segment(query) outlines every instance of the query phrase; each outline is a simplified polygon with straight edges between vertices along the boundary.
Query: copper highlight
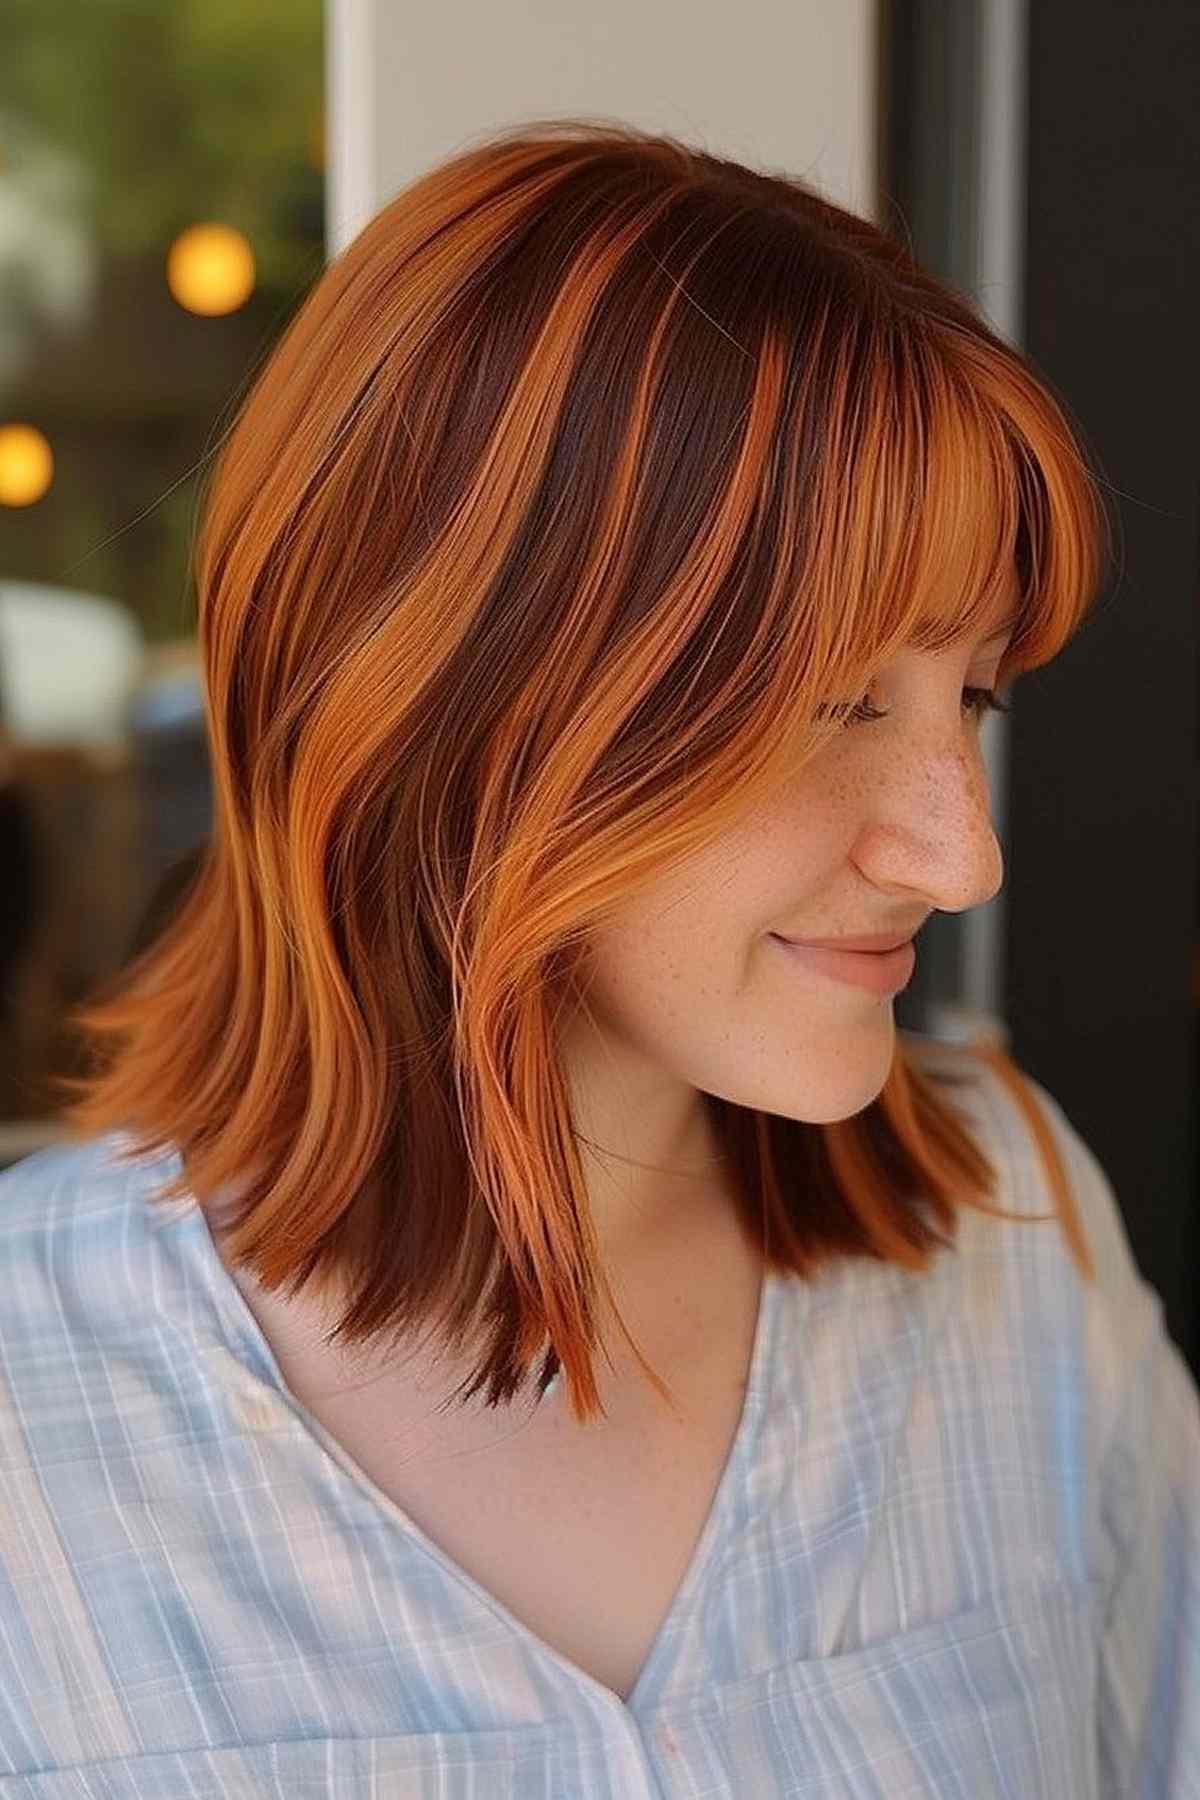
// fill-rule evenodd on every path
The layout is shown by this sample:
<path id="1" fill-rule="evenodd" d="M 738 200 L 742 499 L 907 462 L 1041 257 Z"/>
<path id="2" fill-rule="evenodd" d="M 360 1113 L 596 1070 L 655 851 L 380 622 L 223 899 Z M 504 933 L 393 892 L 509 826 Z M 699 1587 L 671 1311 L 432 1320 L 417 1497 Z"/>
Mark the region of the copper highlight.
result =
<path id="1" fill-rule="evenodd" d="M 562 1007 L 581 997 L 588 936 L 610 908 L 768 795 L 837 730 L 821 703 L 861 691 L 902 647 L 939 648 L 972 631 L 1016 570 L 1023 609 L 1000 679 L 1047 664 L 1077 632 L 1100 592 L 1112 531 L 1080 432 L 1044 377 L 888 234 L 803 185 L 619 123 L 547 119 L 490 134 L 400 191 L 322 273 L 250 388 L 210 474 L 195 560 L 215 821 L 197 876 L 167 928 L 71 1017 L 88 1073 L 62 1080 L 68 1134 L 127 1133 L 123 1155 L 178 1151 L 184 1172 L 154 1199 L 194 1197 L 263 1286 L 338 1298 L 341 1343 L 400 1342 L 426 1323 L 479 1357 L 457 1395 L 497 1405 L 561 1367 L 577 1420 L 603 1413 L 593 1373 L 599 1297 L 607 1295 L 555 1040 Z M 901 1033 L 887 1085 L 860 1115 L 834 1124 L 805 1124 L 705 1097 L 741 1187 L 745 1219 L 769 1264 L 805 1276 L 835 1257 L 870 1255 L 919 1270 L 951 1243 L 960 1204 L 995 1213 L 996 1174 L 914 1035 Z M 1062 1169 L 1019 1070 L 983 1047 L 1031 1118 L 1071 1250 L 1092 1274 Z"/>

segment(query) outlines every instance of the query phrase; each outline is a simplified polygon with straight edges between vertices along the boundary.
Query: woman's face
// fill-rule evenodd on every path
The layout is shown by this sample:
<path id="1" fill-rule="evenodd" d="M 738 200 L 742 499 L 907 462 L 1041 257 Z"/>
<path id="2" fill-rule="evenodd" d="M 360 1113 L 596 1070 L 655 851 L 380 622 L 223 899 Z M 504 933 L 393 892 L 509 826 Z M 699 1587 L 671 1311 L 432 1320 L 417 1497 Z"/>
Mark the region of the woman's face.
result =
<path id="1" fill-rule="evenodd" d="M 988 902 L 1002 886 L 1004 860 L 993 828 L 979 717 L 965 710 L 963 687 L 994 688 L 1009 633 L 936 654 L 905 652 L 881 674 L 869 697 L 886 718 L 846 725 L 772 802 L 638 896 L 593 938 L 588 1001 L 604 1040 L 579 1051 L 601 1123 L 651 1150 L 675 1141 L 685 1097 L 699 1089 L 745 1106 L 811 1123 L 851 1117 L 872 1101 L 886 1082 L 894 1054 L 893 999 L 836 980 L 792 956 L 770 934 L 802 939 L 918 931 L 932 911 L 961 912 Z M 1009 616 L 1011 595 L 988 629 Z"/>

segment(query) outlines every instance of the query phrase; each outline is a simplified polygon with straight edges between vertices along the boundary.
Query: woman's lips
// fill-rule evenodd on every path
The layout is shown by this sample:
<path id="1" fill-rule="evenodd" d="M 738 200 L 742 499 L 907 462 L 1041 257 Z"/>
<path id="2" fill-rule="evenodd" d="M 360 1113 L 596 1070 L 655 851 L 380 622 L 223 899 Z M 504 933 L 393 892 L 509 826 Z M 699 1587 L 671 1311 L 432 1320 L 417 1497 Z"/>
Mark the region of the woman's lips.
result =
<path id="1" fill-rule="evenodd" d="M 830 948 L 787 940 L 772 932 L 771 937 L 795 961 L 819 974 L 879 994 L 892 994 L 903 989 L 911 979 L 916 967 L 916 953 L 912 940 L 891 951 L 861 951 Z"/>

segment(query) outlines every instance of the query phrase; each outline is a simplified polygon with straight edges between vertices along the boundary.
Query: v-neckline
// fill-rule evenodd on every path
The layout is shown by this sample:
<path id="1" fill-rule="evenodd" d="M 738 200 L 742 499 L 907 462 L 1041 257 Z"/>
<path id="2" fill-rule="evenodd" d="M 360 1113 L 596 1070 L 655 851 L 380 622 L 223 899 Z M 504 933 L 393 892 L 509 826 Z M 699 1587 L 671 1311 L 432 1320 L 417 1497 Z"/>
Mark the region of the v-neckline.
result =
<path id="1" fill-rule="evenodd" d="M 455 1586 L 500 1620 L 539 1656 L 625 1714 L 637 1713 L 666 1653 L 679 1622 L 713 1561 L 734 1508 L 734 1490 L 756 1447 L 769 1389 L 779 1290 L 785 1274 L 764 1261 L 742 1405 L 710 1507 L 683 1575 L 662 1618 L 627 1698 L 622 1696 L 549 1643 L 435 1541 L 400 1504 L 384 1492 L 289 1387 L 271 1345 L 237 1285 L 219 1257 L 204 1211 L 197 1204 L 180 1221 L 191 1225 L 197 1237 L 206 1281 L 223 1328 L 221 1349 L 233 1351 L 238 1361 L 274 1386 L 320 1455 L 335 1464 L 342 1478 L 434 1562 Z"/>

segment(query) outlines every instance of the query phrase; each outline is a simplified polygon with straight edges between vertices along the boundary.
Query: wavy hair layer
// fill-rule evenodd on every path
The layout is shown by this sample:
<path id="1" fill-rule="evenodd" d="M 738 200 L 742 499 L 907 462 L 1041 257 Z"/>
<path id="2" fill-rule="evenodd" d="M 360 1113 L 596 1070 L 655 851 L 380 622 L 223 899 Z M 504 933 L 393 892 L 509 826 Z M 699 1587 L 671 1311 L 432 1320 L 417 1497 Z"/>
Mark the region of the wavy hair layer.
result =
<path id="1" fill-rule="evenodd" d="M 555 1036 L 562 1005 L 576 997 L 589 934 L 637 883 L 692 852 L 787 778 L 841 726 L 823 707 L 861 691 L 901 648 L 940 649 L 975 629 L 1016 569 L 1023 610 L 1000 680 L 1047 663 L 1070 640 L 1099 593 L 1111 529 L 1077 429 L 1045 380 L 894 238 L 803 185 L 619 123 L 547 120 L 490 135 L 403 189 L 321 275 L 248 393 L 212 472 L 195 558 L 215 810 L 213 835 L 174 921 L 72 1016 L 87 1074 L 63 1079 L 68 1135 L 125 1131 L 136 1153 L 177 1150 L 185 1169 L 156 1199 L 196 1196 L 260 1283 L 344 1300 L 333 1341 L 402 1340 L 425 1319 L 479 1356 L 458 1395 L 509 1401 L 539 1359 L 542 1386 L 561 1362 L 577 1420 L 603 1412 L 592 1372 L 601 1269 Z M 767 1263 L 805 1275 L 833 1257 L 871 1255 L 921 1270 L 952 1237 L 958 1205 L 994 1208 L 995 1171 L 904 1033 L 886 1086 L 863 1112 L 837 1124 L 805 1124 L 705 1096 Z M 1090 1274 L 1060 1164 L 1027 1096 L 1068 1238 Z M 1017 1093 L 1029 1094 L 1008 1058 L 985 1050 Z"/>

